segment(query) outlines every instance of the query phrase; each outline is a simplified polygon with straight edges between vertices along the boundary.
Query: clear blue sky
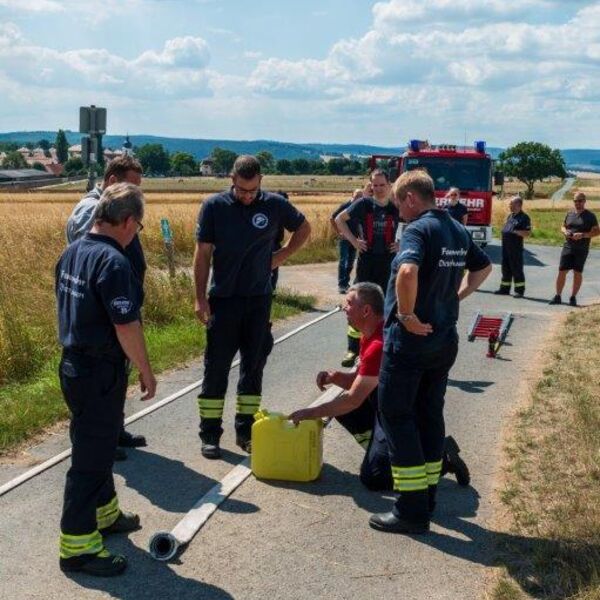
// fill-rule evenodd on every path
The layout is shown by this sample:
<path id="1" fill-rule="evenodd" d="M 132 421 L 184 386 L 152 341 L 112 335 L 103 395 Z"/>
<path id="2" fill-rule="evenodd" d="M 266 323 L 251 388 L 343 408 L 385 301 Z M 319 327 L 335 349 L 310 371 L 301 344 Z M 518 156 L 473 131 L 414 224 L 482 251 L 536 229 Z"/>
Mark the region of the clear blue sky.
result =
<path id="1" fill-rule="evenodd" d="M 68 128 L 77 129 L 78 106 L 92 103 L 109 108 L 109 133 L 142 133 L 185 137 L 367 143 L 396 146 L 415 136 L 448 143 L 486 139 L 490 144 L 504 146 L 528 138 L 560 147 L 600 147 L 600 2 L 539 0 L 306 0 L 302 2 L 217 0 L 0 0 L 0 131 Z"/>

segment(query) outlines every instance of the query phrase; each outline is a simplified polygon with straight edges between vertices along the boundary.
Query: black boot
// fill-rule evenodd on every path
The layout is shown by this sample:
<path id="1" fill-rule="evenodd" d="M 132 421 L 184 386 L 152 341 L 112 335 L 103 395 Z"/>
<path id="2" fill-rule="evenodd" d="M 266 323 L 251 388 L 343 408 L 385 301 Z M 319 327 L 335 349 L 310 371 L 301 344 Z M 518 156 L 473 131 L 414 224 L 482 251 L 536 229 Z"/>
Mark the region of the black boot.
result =
<path id="1" fill-rule="evenodd" d="M 123 447 L 145 447 L 147 444 L 146 439 L 143 435 L 133 434 L 129 432 L 124 429 L 122 429 L 119 434 L 118 442 L 118 446 Z"/>
<path id="2" fill-rule="evenodd" d="M 208 459 L 218 459 L 221 457 L 220 440 L 220 435 L 218 434 L 205 432 L 200 435 L 202 441 L 201 452 L 204 457 Z"/>
<path id="3" fill-rule="evenodd" d="M 91 555 L 83 555 L 67 558 L 60 558 L 60 570 L 66 573 L 73 572 L 82 572 L 90 575 L 108 577 L 119 575 L 127 568 L 127 561 L 125 557 L 121 555 L 111 555 L 105 548 L 101 552 Z"/>
<path id="4" fill-rule="evenodd" d="M 448 436 L 445 440 L 444 455 L 443 460 L 442 473 L 451 473 L 455 475 L 457 480 L 457 483 L 462 486 L 468 486 L 470 482 L 470 473 L 466 464 L 459 455 L 460 453 L 460 449 L 457 443 L 452 436 Z"/>
<path id="5" fill-rule="evenodd" d="M 377 513 L 372 515 L 369 520 L 369 524 L 372 528 L 377 530 L 391 533 L 410 534 L 421 534 L 429 531 L 429 521 L 415 521 L 396 516 L 394 512 L 388 512 L 386 513 Z"/>

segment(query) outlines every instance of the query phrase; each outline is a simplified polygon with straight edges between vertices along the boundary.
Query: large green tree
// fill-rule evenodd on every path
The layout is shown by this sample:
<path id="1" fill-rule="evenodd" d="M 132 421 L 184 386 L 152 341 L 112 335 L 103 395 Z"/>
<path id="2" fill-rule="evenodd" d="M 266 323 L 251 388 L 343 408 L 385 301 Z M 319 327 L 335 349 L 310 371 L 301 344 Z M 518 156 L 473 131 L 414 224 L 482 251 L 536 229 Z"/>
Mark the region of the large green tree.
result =
<path id="1" fill-rule="evenodd" d="M 136 152 L 136 157 L 140 162 L 145 173 L 158 174 L 167 174 L 170 169 L 169 153 L 168 153 L 161 144 L 145 144 L 138 148 Z"/>
<path id="2" fill-rule="evenodd" d="M 69 157 L 68 152 L 69 145 L 65 133 L 62 129 L 59 129 L 57 133 L 55 144 L 57 155 L 57 159 L 59 163 L 64 164 L 66 163 Z"/>
<path id="3" fill-rule="evenodd" d="M 273 154 L 267 151 L 260 151 L 255 155 L 260 164 L 262 173 L 265 174 L 273 173 L 275 170 L 275 160 Z"/>
<path id="4" fill-rule="evenodd" d="M 231 172 L 234 163 L 238 156 L 235 152 L 218 147 L 215 147 L 211 153 L 211 157 L 214 162 L 214 171 L 218 174 L 228 174 Z"/>
<path id="5" fill-rule="evenodd" d="M 535 182 L 551 176 L 563 178 L 567 176 L 566 167 L 563 157 L 558 149 L 553 149 L 547 145 L 536 142 L 521 142 L 516 145 L 507 149 L 501 153 L 498 158 L 501 167 L 505 174 L 516 178 L 527 186 L 526 198 L 532 198 L 534 193 L 534 186 Z"/>
<path id="6" fill-rule="evenodd" d="M 28 168 L 28 163 L 19 151 L 14 150 L 9 152 L 8 152 L 2 162 L 2 168 L 9 169 L 17 169 Z"/>
<path id="7" fill-rule="evenodd" d="M 192 154 L 185 152 L 175 152 L 170 157 L 171 171 L 175 174 L 185 176 L 190 176 L 198 173 L 197 163 Z"/>

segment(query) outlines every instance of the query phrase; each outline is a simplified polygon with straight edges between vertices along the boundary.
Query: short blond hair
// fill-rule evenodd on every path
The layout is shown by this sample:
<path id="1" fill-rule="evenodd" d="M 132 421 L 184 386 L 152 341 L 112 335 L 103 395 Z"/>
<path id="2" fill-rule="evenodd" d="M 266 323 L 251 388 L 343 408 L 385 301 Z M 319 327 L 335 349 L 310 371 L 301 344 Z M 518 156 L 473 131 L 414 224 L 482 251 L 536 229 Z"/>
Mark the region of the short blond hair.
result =
<path id="1" fill-rule="evenodd" d="M 580 191 L 579 191 L 574 194 L 574 200 L 581 200 L 586 201 L 586 195 L 584 192 Z"/>
<path id="2" fill-rule="evenodd" d="M 401 174 L 399 178 L 394 182 L 392 190 L 394 197 L 400 201 L 404 200 L 408 192 L 413 192 L 420 196 L 423 201 L 431 203 L 435 203 L 435 189 L 433 180 L 427 172 L 421 169 L 414 169 L 416 170 L 407 171 Z"/>

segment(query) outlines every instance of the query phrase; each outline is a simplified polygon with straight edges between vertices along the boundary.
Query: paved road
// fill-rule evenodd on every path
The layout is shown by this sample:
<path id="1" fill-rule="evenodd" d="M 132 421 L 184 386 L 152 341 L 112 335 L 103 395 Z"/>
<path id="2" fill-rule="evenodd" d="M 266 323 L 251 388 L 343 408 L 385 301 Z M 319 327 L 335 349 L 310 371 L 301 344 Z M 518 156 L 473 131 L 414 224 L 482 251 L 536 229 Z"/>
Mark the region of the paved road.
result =
<path id="1" fill-rule="evenodd" d="M 154 562 L 145 551 L 151 533 L 172 528 L 196 500 L 243 458 L 232 442 L 233 397 L 227 402 L 224 461 L 210 462 L 200 457 L 194 393 L 131 425 L 133 431 L 144 433 L 151 443 L 147 449 L 131 452 L 129 460 L 116 466 L 117 484 L 122 505 L 141 514 L 144 528 L 128 537 L 109 538 L 109 548 L 128 554 L 132 568 L 122 577 L 110 581 L 81 576 L 66 579 L 57 569 L 57 533 L 66 462 L 0 498 L 0 595 L 7 600 L 30 598 L 119 598 L 129 600 L 167 598 L 206 599 L 303 598 L 480 598 L 493 558 L 492 547 L 499 533 L 492 531 L 494 475 L 498 472 L 500 426 L 514 406 L 527 367 L 546 340 L 553 319 L 569 307 L 549 307 L 559 248 L 531 247 L 527 254 L 528 298 L 523 300 L 491 295 L 500 279 L 499 268 L 481 292 L 464 302 L 459 329 L 464 333 L 475 310 L 516 312 L 516 319 L 499 360 L 486 359 L 484 342 L 467 343 L 464 334 L 459 359 L 452 373 L 447 398 L 447 427 L 461 445 L 473 475 L 472 488 L 460 488 L 448 477 L 440 485 L 440 508 L 430 535 L 412 538 L 377 533 L 366 525 L 370 512 L 388 509 L 390 498 L 363 490 L 356 478 L 362 450 L 335 422 L 325 433 L 325 466 L 320 480 L 307 484 L 263 482 L 250 478 L 220 509 L 177 560 L 168 564 Z M 339 314 L 276 347 L 265 375 L 265 406 L 285 411 L 308 404 L 320 394 L 311 380 L 319 367 L 336 365 L 344 349 L 344 319 Z M 592 252 L 581 301 L 596 301 L 600 295 L 600 252 Z M 162 378 L 161 398 L 199 378 L 199 364 Z M 67 446 L 66 437 L 59 433 L 30 451 L 40 460 Z M 0 481 L 6 481 L 24 469 L 24 465 L 0 466 Z M 334 265 L 316 267 L 324 281 L 327 273 L 335 290 Z M 299 280 L 292 269 L 282 272 L 282 283 L 292 285 Z M 313 315 L 303 315 L 279 328 L 279 334 Z M 497 264 L 500 248 L 491 246 L 489 253 Z M 139 411 L 140 403 L 133 399 L 127 409 Z"/>
<path id="2" fill-rule="evenodd" d="M 571 189 L 575 182 L 576 178 L 574 177 L 568 177 L 564 182 L 562 186 L 555 192 L 553 194 L 551 198 L 552 203 L 553 207 L 555 203 L 561 201 L 566 193 Z"/>

